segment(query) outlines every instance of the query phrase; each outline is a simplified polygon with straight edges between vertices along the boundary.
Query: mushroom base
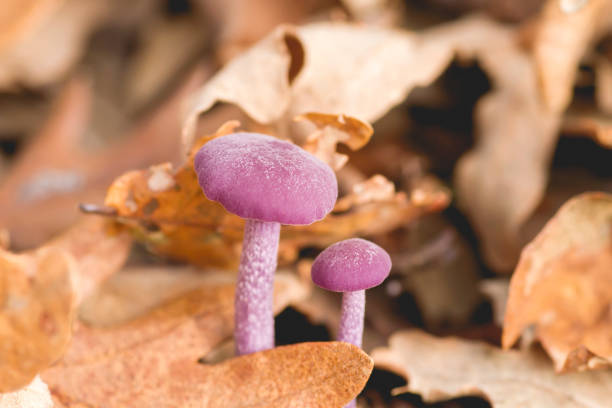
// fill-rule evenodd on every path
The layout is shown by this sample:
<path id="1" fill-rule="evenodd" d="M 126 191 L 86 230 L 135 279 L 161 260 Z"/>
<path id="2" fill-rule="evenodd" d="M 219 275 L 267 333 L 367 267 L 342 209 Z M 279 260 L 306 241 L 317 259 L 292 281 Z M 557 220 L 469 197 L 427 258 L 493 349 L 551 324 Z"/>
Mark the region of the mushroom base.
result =
<path id="1" fill-rule="evenodd" d="M 236 351 L 237 355 L 242 355 L 274 348 L 274 326 L 273 303 L 274 275 L 277 265 L 277 257 L 280 229 L 279 223 L 254 220 L 248 219 L 245 225 L 243 244 L 235 296 L 235 331 Z"/>

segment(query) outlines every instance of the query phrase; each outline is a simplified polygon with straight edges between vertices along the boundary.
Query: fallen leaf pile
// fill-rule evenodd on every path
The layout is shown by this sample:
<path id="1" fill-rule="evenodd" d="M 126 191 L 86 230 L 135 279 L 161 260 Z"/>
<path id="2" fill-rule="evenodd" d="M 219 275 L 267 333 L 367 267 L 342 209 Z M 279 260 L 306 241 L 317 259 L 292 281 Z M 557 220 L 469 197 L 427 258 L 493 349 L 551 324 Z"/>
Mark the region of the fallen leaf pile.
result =
<path id="1" fill-rule="evenodd" d="M 0 344 L 0 408 L 288 407 L 343 408 L 354 400 L 358 408 L 584 407 L 609 408 L 612 393 L 612 2 L 606 0 L 420 0 L 309 0 L 300 2 L 228 0 L 101 1 L 92 0 L 5 0 L 0 10 Z M 330 166 L 338 179 L 338 198 L 331 213 L 311 225 L 281 227 L 274 291 L 275 348 L 237 357 L 234 336 L 234 299 L 245 221 L 204 196 L 194 170 L 195 153 L 209 141 L 236 132 L 259 132 L 292 143 Z M 367 293 L 362 349 L 334 340 L 342 318 L 342 295 L 311 285 L 311 265 L 325 247 L 355 236 L 371 240 L 389 252 L 393 266 L 388 279 Z"/>

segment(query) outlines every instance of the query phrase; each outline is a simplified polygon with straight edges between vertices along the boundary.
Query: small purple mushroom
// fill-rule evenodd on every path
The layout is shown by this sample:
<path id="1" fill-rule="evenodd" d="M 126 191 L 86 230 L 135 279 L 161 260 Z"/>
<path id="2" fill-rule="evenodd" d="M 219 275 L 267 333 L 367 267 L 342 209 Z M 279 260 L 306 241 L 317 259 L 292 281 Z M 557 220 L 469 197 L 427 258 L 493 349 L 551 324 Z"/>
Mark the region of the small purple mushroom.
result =
<path id="1" fill-rule="evenodd" d="M 339 242 L 325 249 L 315 260 L 312 266 L 311 273 L 313 282 L 319 286 L 330 291 L 343 292 L 341 320 L 338 335 L 338 340 L 348 342 L 361 348 L 364 321 L 365 303 L 365 290 L 378 285 L 388 276 L 391 268 L 391 259 L 387 252 L 379 246 L 369 241 L 357 237 Z"/>
<path id="2" fill-rule="evenodd" d="M 341 318 L 337 340 L 347 342 L 361 347 L 362 343 L 365 309 L 365 290 L 379 285 L 389 274 L 391 267 L 391 259 L 387 252 L 379 246 L 369 241 L 358 238 L 353 238 L 336 243 L 325 249 L 315 260 L 311 269 L 312 281 L 319 286 L 330 291 L 343 292 Z M 352 408 L 356 407 L 356 401 L 352 400 L 345 408 Z"/>
<path id="3" fill-rule="evenodd" d="M 336 175 L 328 165 L 294 144 L 265 135 L 254 133 L 234 133 L 210 141 L 199 150 L 194 160 L 194 166 L 201 188 L 208 199 L 219 202 L 230 212 L 246 219 L 235 299 L 235 337 L 237 354 L 241 355 L 274 348 L 273 281 L 276 267 L 280 228 L 280 224 L 299 225 L 310 224 L 323 218 L 332 210 L 338 195 Z"/>

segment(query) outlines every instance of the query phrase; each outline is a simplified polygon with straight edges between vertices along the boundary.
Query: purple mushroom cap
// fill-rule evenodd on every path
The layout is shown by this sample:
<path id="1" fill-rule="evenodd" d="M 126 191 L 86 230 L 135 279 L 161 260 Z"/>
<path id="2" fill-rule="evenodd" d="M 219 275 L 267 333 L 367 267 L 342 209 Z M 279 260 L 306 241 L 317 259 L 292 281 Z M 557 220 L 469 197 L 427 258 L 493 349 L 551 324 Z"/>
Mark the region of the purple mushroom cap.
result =
<path id="1" fill-rule="evenodd" d="M 378 285 L 388 276 L 391 268 L 391 259 L 387 252 L 379 246 L 369 241 L 357 237 L 339 242 L 325 249 L 315 260 L 311 269 L 311 276 L 314 283 L 327 290 L 339 292 L 348 292 L 368 289 Z"/>
<path id="2" fill-rule="evenodd" d="M 282 141 L 270 136 L 254 133 L 234 133 L 213 140 L 205 144 L 195 156 L 194 165 L 200 186 L 208 199 L 219 202 L 230 212 L 244 218 L 293 225 L 307 225 L 324 218 L 332 209 L 335 204 L 338 193 L 337 181 L 333 170 L 326 164 L 301 148 L 287 141 Z"/>

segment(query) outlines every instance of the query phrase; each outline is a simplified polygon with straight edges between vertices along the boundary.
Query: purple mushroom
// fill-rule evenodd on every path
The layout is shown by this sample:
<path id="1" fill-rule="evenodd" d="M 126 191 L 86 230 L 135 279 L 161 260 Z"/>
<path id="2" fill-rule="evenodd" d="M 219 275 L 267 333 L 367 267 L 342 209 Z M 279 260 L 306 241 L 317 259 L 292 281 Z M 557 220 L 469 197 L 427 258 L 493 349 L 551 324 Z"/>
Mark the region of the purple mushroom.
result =
<path id="1" fill-rule="evenodd" d="M 306 225 L 324 218 L 332 209 L 336 201 L 338 192 L 335 174 L 328 165 L 294 144 L 265 135 L 254 133 L 234 133 L 209 141 L 196 154 L 194 165 L 201 188 L 208 199 L 219 202 L 230 212 L 246 219 L 235 299 L 235 337 L 237 354 L 241 355 L 274 348 L 273 281 L 276 267 L 280 228 L 280 224 Z"/>
<path id="2" fill-rule="evenodd" d="M 338 340 L 348 342 L 361 348 L 364 321 L 365 303 L 365 290 L 378 285 L 388 276 L 391 268 L 391 259 L 387 252 L 379 246 L 369 241 L 357 237 L 339 242 L 325 249 L 315 260 L 312 266 L 311 273 L 313 282 L 319 286 L 330 291 L 343 292 L 341 320 L 338 335 Z"/>

